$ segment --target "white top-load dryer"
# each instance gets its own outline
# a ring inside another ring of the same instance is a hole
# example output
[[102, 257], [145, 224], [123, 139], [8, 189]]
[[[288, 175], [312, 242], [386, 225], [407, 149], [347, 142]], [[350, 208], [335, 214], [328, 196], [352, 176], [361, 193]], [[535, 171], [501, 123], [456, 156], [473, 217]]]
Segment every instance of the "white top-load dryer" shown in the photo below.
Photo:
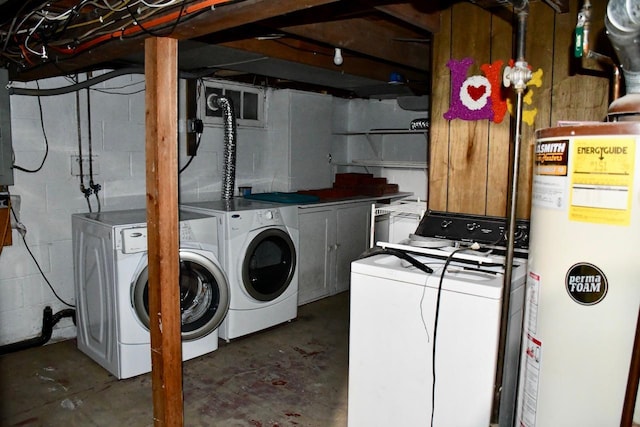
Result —
[[181, 205], [181, 209], [204, 213], [218, 218], [218, 233], [224, 237], [219, 253], [219, 259], [229, 280], [230, 288], [230, 303], [229, 312], [219, 330], [220, 338], [228, 340], [265, 329], [294, 319], [297, 315], [298, 281], [298, 265], [297, 261], [299, 242], [297, 205], [291, 205], [236, 198], [235, 199], [193, 203]]
[[[98, 213], [73, 214], [72, 219], [74, 278], [77, 309], [78, 348], [118, 378], [127, 378], [151, 371], [148, 291], [146, 210], [124, 210]], [[181, 211], [179, 224], [180, 230], [180, 299], [182, 322], [182, 349], [183, 361], [218, 349], [218, 328], [227, 313], [229, 304], [229, 286], [227, 277], [218, 261], [218, 240], [216, 218], [197, 213]]]

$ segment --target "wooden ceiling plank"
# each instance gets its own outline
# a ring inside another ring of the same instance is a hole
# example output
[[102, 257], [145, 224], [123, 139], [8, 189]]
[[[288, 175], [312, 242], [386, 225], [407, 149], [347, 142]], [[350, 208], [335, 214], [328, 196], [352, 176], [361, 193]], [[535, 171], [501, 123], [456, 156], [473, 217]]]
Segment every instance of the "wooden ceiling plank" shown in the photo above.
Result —
[[180, 40], [196, 38], [220, 31], [303, 10], [338, 2], [341, 0], [281, 0], [277, 1], [267, 0], [246, 0], [231, 4], [201, 15], [178, 26], [171, 36]]
[[408, 34], [400, 30], [396, 31], [362, 18], [355, 18], [336, 21], [284, 27], [280, 28], [281, 31], [301, 37], [307, 38], [333, 46], [338, 47], [406, 66], [421, 70], [428, 70], [430, 65], [429, 47], [426, 43], [405, 42], [398, 39], [399, 35], [405, 34], [409, 36], [415, 37], [415, 33]]
[[376, 60], [359, 57], [354, 57], [347, 60], [340, 66], [336, 66], [333, 62], [333, 51], [326, 49], [317, 49], [311, 45], [300, 42], [293, 44], [284, 44], [277, 41], [248, 39], [230, 42], [221, 43], [222, 46], [259, 53], [272, 58], [276, 58], [346, 73], [386, 82], [391, 72], [398, 72], [409, 81], [427, 80], [427, 73], [398, 67], [391, 64], [382, 64]]
[[440, 31], [440, 11], [427, 13], [417, 10], [415, 5], [411, 3], [399, 3], [376, 7], [376, 10], [408, 23], [416, 27], [435, 33]]

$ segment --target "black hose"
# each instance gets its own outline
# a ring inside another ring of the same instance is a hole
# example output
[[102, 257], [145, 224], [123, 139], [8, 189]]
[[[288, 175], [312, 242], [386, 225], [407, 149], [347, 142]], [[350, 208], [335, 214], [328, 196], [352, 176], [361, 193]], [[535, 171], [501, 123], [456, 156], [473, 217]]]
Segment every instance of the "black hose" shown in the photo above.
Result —
[[18, 342], [0, 346], [0, 355], [3, 355], [15, 352], [34, 347], [41, 346], [48, 342], [52, 336], [53, 328], [58, 322], [61, 319], [65, 317], [71, 317], [76, 325], [76, 312], [72, 309], [63, 309], [54, 315], [51, 307], [47, 306], [43, 311], [42, 330], [40, 336]]

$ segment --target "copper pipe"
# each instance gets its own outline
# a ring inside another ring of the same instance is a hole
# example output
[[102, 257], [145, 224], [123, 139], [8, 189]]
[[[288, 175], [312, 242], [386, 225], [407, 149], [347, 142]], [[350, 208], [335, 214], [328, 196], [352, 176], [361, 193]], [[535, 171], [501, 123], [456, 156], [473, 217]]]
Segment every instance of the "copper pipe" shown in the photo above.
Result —
[[613, 81], [612, 96], [614, 101], [620, 97], [621, 80], [621, 76], [620, 69], [611, 57], [590, 50], [586, 52], [585, 50], [587, 58], [596, 60], [601, 63], [609, 65], [613, 68]]

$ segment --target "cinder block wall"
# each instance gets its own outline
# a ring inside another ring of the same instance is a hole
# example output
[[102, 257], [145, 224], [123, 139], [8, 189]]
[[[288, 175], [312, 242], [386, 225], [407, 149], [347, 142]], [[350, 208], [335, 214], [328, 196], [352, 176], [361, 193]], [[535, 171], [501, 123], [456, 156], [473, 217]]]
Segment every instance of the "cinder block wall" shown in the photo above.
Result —
[[[11, 195], [20, 197], [19, 216], [26, 229], [26, 242], [48, 280], [61, 298], [71, 304], [75, 304], [73, 276], [70, 214], [90, 211], [87, 201], [80, 189], [80, 178], [72, 175], [72, 156], [78, 156], [78, 130], [76, 110], [76, 92], [68, 94], [40, 98], [49, 151], [42, 169], [36, 173], [15, 172], [15, 185], [10, 188]], [[94, 182], [102, 187], [98, 194], [102, 211], [145, 207], [145, 108], [144, 75], [120, 76], [93, 87], [90, 95], [92, 155], [94, 159]], [[41, 332], [43, 308], [50, 305], [54, 313], [67, 307], [54, 296], [42, 277], [17, 231], [13, 230], [13, 245], [4, 248], [0, 257], [0, 345], [20, 341], [37, 335]], [[180, 201], [219, 199], [221, 188], [223, 129], [206, 127], [198, 154], [180, 177]], [[37, 97], [11, 95], [13, 145], [16, 165], [35, 170], [43, 159], [45, 148]], [[264, 138], [265, 129], [240, 129], [238, 133], [238, 184], [259, 179], [264, 172], [254, 168], [256, 153], [265, 149], [263, 145], [249, 143]], [[82, 154], [87, 157], [89, 152], [86, 90], [81, 90], [80, 95]], [[71, 319], [65, 318], [54, 329], [54, 340], [74, 337], [76, 332]], [[56, 78], [38, 82], [41, 89], [62, 87], [71, 84], [66, 78]], [[180, 167], [186, 163], [184, 134], [180, 134]], [[92, 211], [98, 211], [98, 205], [94, 194], [89, 197]], [[16, 87], [36, 88], [36, 83], [15, 83]], [[184, 132], [185, 126], [182, 122], [178, 127]], [[83, 182], [89, 187], [88, 175]]]
[[[76, 92], [67, 94], [40, 98], [49, 151], [42, 169], [36, 173], [15, 172], [15, 184], [9, 188], [12, 196], [20, 196], [19, 218], [26, 228], [26, 242], [47, 279], [60, 297], [70, 304], [75, 304], [73, 274], [70, 214], [89, 211], [88, 203], [80, 189], [80, 178], [72, 175], [72, 156], [78, 156], [78, 126], [76, 116]], [[90, 98], [92, 154], [94, 158], [94, 181], [102, 187], [98, 194], [102, 211], [145, 207], [145, 105], [144, 78], [141, 74], [118, 77], [92, 87]], [[50, 306], [55, 313], [67, 307], [56, 298], [46, 283], [17, 231], [12, 230], [13, 246], [4, 247], [0, 257], [0, 346], [40, 335], [44, 306]], [[273, 90], [265, 90], [265, 125], [261, 127], [239, 127], [236, 185], [252, 184], [255, 192], [278, 191], [273, 182], [280, 160], [267, 142], [282, 130], [273, 124], [274, 118], [270, 111], [280, 111], [282, 106], [271, 104]], [[180, 202], [220, 198], [224, 137], [223, 128], [206, 126], [198, 154], [190, 165], [180, 176]], [[13, 145], [16, 164], [29, 169], [37, 169], [46, 153], [37, 97], [11, 95]], [[81, 131], [83, 157], [89, 154], [86, 89], [80, 92]], [[358, 127], [366, 114], [367, 101], [358, 101], [355, 124], [349, 124], [350, 108], [342, 108], [332, 121]], [[69, 318], [65, 318], [54, 328], [53, 341], [75, 337], [75, 327]], [[184, 117], [180, 117], [179, 166], [186, 164]], [[38, 82], [41, 89], [62, 87], [73, 83], [65, 78], [55, 78]], [[89, 197], [92, 212], [98, 210], [95, 195]], [[16, 87], [36, 88], [36, 82], [26, 84], [14, 83]], [[411, 116], [399, 120], [398, 126], [408, 126]], [[348, 104], [354, 101], [340, 100], [340, 104]], [[337, 149], [343, 149], [341, 141], [337, 141]], [[401, 191], [415, 191], [409, 186]], [[181, 98], [181, 111], [186, 103]], [[377, 101], [370, 101], [375, 110]], [[88, 176], [83, 183], [89, 186]]]

